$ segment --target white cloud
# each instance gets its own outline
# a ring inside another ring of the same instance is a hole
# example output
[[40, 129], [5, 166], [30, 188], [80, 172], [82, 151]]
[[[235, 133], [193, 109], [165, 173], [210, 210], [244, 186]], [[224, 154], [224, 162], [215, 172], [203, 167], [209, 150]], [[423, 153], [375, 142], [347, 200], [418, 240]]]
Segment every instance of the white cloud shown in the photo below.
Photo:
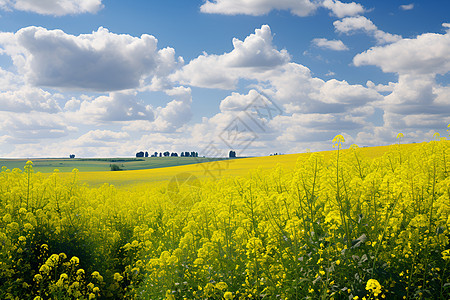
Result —
[[[351, 85], [346, 82], [333, 79], [325, 82], [317, 78], [311, 78], [308, 68], [292, 63], [288, 63], [263, 79], [270, 83], [270, 88], [263, 91], [284, 110], [277, 114], [271, 114], [277, 110], [273, 106], [270, 114], [264, 113], [262, 105], [257, 105], [258, 110], [253, 109], [255, 105], [251, 105], [259, 94], [256, 90], [250, 90], [248, 94], [233, 93], [221, 101], [219, 113], [209, 119], [205, 118], [201, 124], [195, 125], [191, 131], [196, 133], [195, 139], [211, 141], [225, 149], [233, 144], [234, 136], [233, 130], [238, 128], [239, 136], [234, 144], [241, 153], [247, 155], [267, 153], [267, 149], [275, 147], [289, 151], [295, 151], [300, 143], [307, 143], [329, 140], [338, 133], [336, 129], [351, 132], [357, 132], [370, 125], [368, 118], [375, 112], [371, 103], [382, 100], [382, 96], [375, 91], [359, 85]], [[242, 149], [246, 142], [252, 139], [251, 147], [242, 153]]]
[[443, 124], [449, 124], [450, 118], [450, 87], [443, 87], [438, 85], [432, 75], [414, 75], [404, 74], [399, 76], [399, 81], [394, 86], [393, 92], [385, 97], [381, 105], [384, 111], [385, 126], [396, 130], [415, 128], [438, 128]]
[[155, 113], [157, 117], [156, 118], [154, 123], [155, 127], [154, 131], [173, 131], [185, 124], [190, 120], [192, 116], [191, 107], [192, 100], [191, 93], [191, 88], [177, 87], [172, 90], [166, 91], [167, 94], [176, 98], [170, 102], [164, 107], [157, 108]]
[[[23, 84], [23, 78], [13, 73], [0, 68], [0, 91], [6, 91], [15, 90], [19, 88], [19, 86]], [[1, 50], [0, 48], [0, 52], [1, 54]]]
[[328, 40], [324, 38], [314, 38], [312, 42], [318, 47], [324, 48], [337, 51], [343, 51], [348, 50], [348, 47], [340, 40]]
[[400, 40], [395, 43], [385, 46], [374, 47], [354, 57], [353, 61], [356, 66], [369, 65], [374, 65], [378, 66], [385, 72], [392, 72], [400, 74], [444, 74], [450, 71], [450, 43], [450, 31], [445, 34], [427, 33], [418, 36], [412, 39], [404, 39]]
[[75, 120], [83, 120], [87, 123], [100, 123], [119, 122], [137, 120], [148, 120], [152, 121], [154, 117], [153, 108], [149, 105], [145, 105], [143, 101], [138, 99], [136, 92], [114, 92], [106, 96], [100, 96], [92, 100], [86, 99], [81, 102], [76, 99], [69, 100], [66, 104], [68, 110], [76, 109], [79, 105], [79, 109], [72, 113], [67, 113], [68, 117]]
[[359, 85], [353, 85], [346, 82], [333, 79], [325, 81], [319, 78], [312, 77], [309, 69], [301, 65], [293, 63], [288, 64], [270, 73], [258, 77], [261, 82], [269, 82], [271, 86], [271, 90], [263, 90], [268, 94], [284, 106], [286, 113], [322, 113], [345, 112], [350, 109], [360, 106], [364, 106], [371, 102], [380, 100], [381, 96], [377, 92]]
[[257, 16], [268, 14], [271, 10], [290, 10], [292, 14], [300, 16], [307, 16], [311, 14], [316, 10], [317, 6], [315, 3], [309, 0], [281, 0], [277, 1], [257, 0], [207, 0], [200, 8], [201, 12], [206, 13], [210, 13], [230, 15], [236, 15], [241, 14]]
[[[213, 87], [227, 88], [231, 89], [242, 79], [256, 81], [258, 86], [264, 86], [264, 92], [284, 106], [286, 113], [320, 113], [347, 112], [372, 102], [381, 100], [381, 96], [374, 90], [358, 85], [352, 85], [344, 81], [330, 80], [326, 82], [318, 78], [312, 77], [310, 70], [304, 66], [289, 61], [290, 55], [286, 52], [278, 52], [272, 44], [271, 32], [269, 26], [264, 26], [245, 39], [243, 48], [252, 49], [249, 53], [270, 53], [266, 55], [257, 64], [251, 55], [247, 56], [252, 61], [252, 67], [243, 59], [239, 60], [241, 65], [228, 63], [231, 57], [247, 57], [238, 53], [241, 49], [236, 46], [233, 51], [219, 55], [203, 55], [192, 61], [176, 74], [177, 78], [185, 80], [187, 84], [204, 87], [210, 87], [213, 82], [222, 83]], [[222, 112], [233, 110], [232, 107], [242, 108], [253, 96], [252, 91], [246, 96], [234, 93], [223, 101], [221, 105]], [[276, 64], [271, 64], [271, 68], [266, 68], [267, 61], [273, 61], [273, 57], [279, 58]]]
[[324, 103], [332, 104], [336, 104], [355, 107], [362, 106], [368, 103], [382, 99], [377, 92], [366, 88], [361, 85], [352, 85], [345, 81], [339, 81], [335, 79], [330, 79], [322, 85], [318, 94], [312, 94], [312, 97]]
[[231, 52], [220, 55], [212, 55], [204, 54], [199, 56], [174, 74], [171, 78], [178, 81], [183, 84], [187, 84], [202, 87], [210, 88], [233, 89], [237, 83], [238, 77], [245, 76], [246, 73], [261, 72], [267, 71], [285, 64], [290, 60], [290, 56], [286, 50], [277, 51], [272, 43], [273, 38], [269, 25], [263, 25], [260, 29], [256, 29], [254, 34], [252, 34], [243, 41], [237, 39], [233, 39], [233, 44], [234, 48]]
[[260, 95], [258, 91], [251, 89], [247, 95], [242, 95], [238, 93], [234, 92], [229, 96], [222, 100], [220, 104], [220, 109], [222, 112], [227, 111], [242, 111], [247, 107]]
[[393, 91], [395, 87], [395, 83], [391, 82], [390, 82], [386, 85], [381, 84], [375, 85], [375, 83], [369, 80], [369, 81], [366, 82], [366, 86], [369, 88], [376, 90], [378, 92], [391, 92]]
[[337, 32], [346, 34], [348, 35], [353, 34], [359, 31], [362, 31], [369, 35], [373, 36], [379, 44], [383, 44], [395, 42], [401, 39], [402, 37], [398, 35], [394, 35], [383, 31], [378, 29], [376, 25], [370, 20], [363, 16], [358, 16], [356, 17], [348, 17], [341, 20], [338, 20], [333, 23]]
[[[372, 145], [391, 143], [399, 130], [412, 133], [424, 127], [430, 128], [440, 123], [449, 121], [448, 97], [449, 89], [435, 84], [433, 77], [424, 77], [412, 78], [400, 77], [398, 83], [378, 84], [369, 81], [366, 86], [352, 84], [334, 79], [326, 81], [313, 77], [308, 68], [290, 61], [276, 65], [269, 69], [251, 68], [241, 68], [239, 73], [233, 70], [237, 67], [219, 63], [232, 52], [221, 55], [212, 55], [221, 76], [225, 73], [229, 82], [236, 84], [242, 79], [255, 83], [250, 86], [262, 90], [283, 108], [284, 113], [265, 123], [267, 127], [262, 131], [255, 130], [257, 137], [247, 154], [259, 154], [275, 144], [285, 151], [295, 151], [302, 148], [323, 149], [323, 143], [339, 133], [345, 133], [354, 142]], [[219, 113], [210, 118], [206, 118], [199, 124], [193, 126], [195, 134], [192, 139], [199, 142], [203, 140], [212, 141], [226, 149], [218, 135], [238, 117], [252, 127], [252, 115], [242, 113], [257, 91], [251, 90], [248, 94], [234, 93], [222, 100]], [[204, 71], [196, 80], [194, 84], [203, 83], [214, 78], [214, 73]], [[206, 65], [202, 66], [202, 62], [194, 60], [197, 70], [206, 70], [213, 64], [205, 60]], [[374, 120], [383, 117], [384, 125], [374, 126]], [[379, 57], [383, 64], [390, 64], [389, 57]], [[367, 22], [367, 30], [373, 30], [373, 23]], [[374, 48], [387, 49], [395, 44]], [[309, 147], [301, 146], [303, 142], [311, 145]], [[377, 92], [388, 93], [386, 97]], [[446, 48], [435, 44], [433, 47]], [[405, 57], [405, 67], [409, 58]], [[368, 135], [359, 135], [364, 131]], [[275, 45], [267, 44], [274, 49]], [[397, 60], [401, 55], [396, 53]]]
[[400, 9], [405, 10], [410, 10], [414, 9], [414, 3], [410, 3], [412, 4], [400, 5]]
[[112, 145], [117, 145], [130, 138], [129, 134], [125, 132], [117, 132], [109, 130], [92, 130], [84, 134], [75, 140], [72, 145], [76, 147], [94, 147]]
[[73, 14], [90, 13], [95, 13], [102, 9], [103, 5], [101, 0], [38, 0], [40, 1], [32, 0], [2, 0], [0, 3], [0, 8], [6, 10], [10, 10], [14, 9], [16, 10], [32, 12], [44, 15], [49, 15], [60, 16]]
[[333, 23], [333, 24], [338, 32], [343, 33], [349, 34], [354, 32], [358, 30], [362, 30], [368, 32], [373, 32], [377, 30], [377, 28], [373, 23], [372, 21], [363, 16], [360, 16], [356, 17], [349, 17], [345, 18], [342, 20], [338, 20]]
[[7, 132], [9, 136], [16, 139], [16, 143], [34, 143], [38, 142], [42, 139], [51, 139], [65, 137], [71, 132], [76, 131], [75, 127], [69, 125], [62, 114], [51, 114], [43, 112], [23, 113], [0, 112], [0, 130]]
[[[412, 134], [424, 133], [444, 122], [450, 122], [448, 104], [450, 88], [436, 83], [434, 74], [446, 74], [449, 58], [443, 49], [449, 48], [446, 34], [428, 34], [434, 37], [423, 42], [420, 36], [403, 45], [407, 39], [382, 47], [375, 47], [354, 57], [355, 66], [375, 65], [387, 72], [396, 72], [400, 80], [383, 85], [369, 81], [365, 86], [334, 79], [324, 80], [313, 76], [307, 67], [293, 62], [287, 50], [277, 50], [269, 26], [263, 26], [242, 41], [233, 39], [234, 50], [220, 55], [204, 53], [174, 74], [169, 74], [181, 67], [172, 48], [149, 52], [159, 54], [159, 63], [153, 68], [152, 75], [143, 75], [137, 80], [139, 89], [114, 92], [99, 96], [80, 96], [64, 99], [38, 88], [29, 86], [20, 76], [0, 70], [0, 102], [3, 94], [15, 94], [3, 102], [9, 112], [0, 114], [0, 141], [15, 147], [0, 150], [3, 156], [64, 156], [74, 152], [78, 157], [97, 156], [131, 156], [137, 150], [162, 151], [198, 151], [200, 155], [204, 148], [212, 141], [226, 154], [229, 148], [219, 136], [239, 116], [258, 136], [247, 151], [239, 154], [258, 155], [273, 152], [293, 152], [330, 149], [333, 136], [342, 132], [349, 144], [371, 145], [391, 143], [399, 131]], [[221, 102], [219, 113], [196, 124], [190, 123], [192, 98], [190, 88], [181, 86], [173, 88], [175, 81], [194, 86], [231, 89], [242, 82], [253, 88], [247, 93], [232, 93]], [[263, 91], [284, 110], [282, 114], [267, 119], [254, 112], [250, 113], [243, 112], [258, 94], [257, 90]], [[14, 34], [0, 34], [5, 53], [12, 55], [19, 70], [25, 70], [30, 53], [8, 42]], [[152, 107], [147, 95], [139, 92], [146, 90], [164, 90], [172, 99], [167, 105]], [[372, 116], [383, 112], [384, 125], [375, 127]], [[35, 92], [36, 99], [19, 95], [27, 90]], [[426, 53], [417, 64], [408, 65], [419, 56], [414, 51]], [[374, 32], [370, 22], [361, 27]], [[34, 117], [19, 111], [19, 107], [25, 111], [33, 111]], [[40, 138], [47, 138], [48, 143], [38, 143]], [[82, 131], [82, 136], [77, 137], [76, 130]], [[386, 97], [377, 92], [390, 93]], [[92, 125], [87, 133], [85, 125]], [[6, 92], [1, 92], [2, 84]], [[248, 138], [252, 132], [246, 132]]]
[[132, 156], [135, 152], [135, 142], [131, 136], [127, 133], [101, 129], [95, 129], [87, 132], [76, 138], [69, 139], [66, 137], [63, 142], [59, 141], [53, 141], [49, 140], [44, 143], [38, 141], [34, 144], [30, 144], [30, 140], [23, 140], [23, 144], [18, 144], [19, 141], [9, 136], [0, 137], [0, 141], [4, 140], [16, 142], [15, 148], [8, 152], [3, 148], [1, 153], [9, 157], [26, 157], [30, 158], [35, 157], [67, 157], [71, 154], [76, 154], [76, 157], [109, 157]]
[[257, 16], [265, 15], [274, 10], [288, 10], [294, 15], [302, 17], [312, 15], [318, 8], [323, 7], [331, 10], [334, 15], [340, 18], [347, 16], [352, 16], [361, 14], [365, 11], [362, 5], [354, 2], [348, 3], [344, 3], [338, 0], [311, 1], [309, 0], [281, 0], [277, 1], [257, 0], [206, 0], [204, 4], [200, 7], [201, 12], [205, 13], [209, 13], [229, 15], [240, 15], [238, 14]]
[[354, 57], [353, 61], [356, 66], [373, 65], [380, 67], [385, 72], [390, 72], [398, 74], [398, 83], [391, 83], [387, 86], [377, 86], [373, 83], [367, 83], [373, 88], [391, 91], [390, 95], [385, 96], [383, 101], [379, 103], [384, 112], [385, 127], [394, 130], [401, 130], [406, 128], [410, 130], [425, 128], [426, 129], [439, 128], [439, 124], [450, 122], [450, 87], [437, 84], [435, 76], [438, 74], [447, 74], [450, 70], [450, 55], [448, 50], [450, 46], [450, 31], [445, 34], [426, 33], [411, 39], [403, 39], [390, 45], [374, 47]]
[[344, 3], [338, 0], [326, 0], [323, 2], [323, 6], [331, 10], [333, 14], [339, 18], [342, 18], [348, 16], [353, 16], [361, 14], [365, 12], [365, 11], [362, 5], [354, 2], [348, 3]]
[[173, 132], [177, 130], [188, 122], [189, 122], [192, 117], [191, 105], [192, 101], [191, 90], [192, 89], [180, 86], [181, 87], [176, 87], [170, 90], [165, 91], [167, 95], [172, 96], [174, 99], [168, 103], [165, 107], [158, 107], [153, 110], [154, 116], [154, 120], [139, 120], [128, 122], [123, 128], [124, 130], [133, 131], [166, 132]]
[[11, 90], [3, 92], [0, 92], [0, 111], [21, 112], [27, 112], [38, 111], [52, 113], [56, 113], [62, 110], [58, 105], [57, 100], [62, 98], [62, 95], [54, 95], [41, 89], [27, 86], [24, 86], [17, 90]]
[[147, 80], [159, 81], [156, 78], [165, 76], [182, 62], [182, 58], [176, 59], [173, 49], [168, 48], [157, 50], [157, 39], [150, 35], [144, 34], [139, 38], [124, 34], [119, 35], [110, 32], [106, 29], [101, 27], [95, 32], [76, 36], [68, 34], [60, 30], [49, 30], [39, 27], [26, 27], [15, 33], [0, 33], [0, 43], [3, 47], [3, 52], [11, 56], [20, 73], [25, 76], [27, 82], [31, 84], [62, 89], [71, 89], [101, 91], [111, 91], [136, 88], [147, 84]]

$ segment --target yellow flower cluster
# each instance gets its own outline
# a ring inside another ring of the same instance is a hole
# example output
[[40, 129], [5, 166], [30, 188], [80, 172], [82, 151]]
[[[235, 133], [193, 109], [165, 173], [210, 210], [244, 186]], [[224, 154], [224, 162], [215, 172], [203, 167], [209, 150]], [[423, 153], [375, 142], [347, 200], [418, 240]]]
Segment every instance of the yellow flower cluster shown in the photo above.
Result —
[[379, 282], [377, 280], [373, 279], [369, 279], [367, 282], [365, 289], [369, 291], [371, 293], [376, 297], [382, 292], [381, 290], [381, 286]]

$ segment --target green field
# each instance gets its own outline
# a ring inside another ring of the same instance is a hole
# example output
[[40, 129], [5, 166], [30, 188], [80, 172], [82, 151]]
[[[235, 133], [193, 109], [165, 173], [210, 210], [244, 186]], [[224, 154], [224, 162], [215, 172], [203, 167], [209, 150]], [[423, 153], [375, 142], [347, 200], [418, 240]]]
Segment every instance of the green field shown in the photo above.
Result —
[[[33, 167], [35, 171], [45, 173], [50, 173], [57, 169], [61, 172], [70, 172], [75, 168], [82, 172], [111, 171], [110, 165], [115, 164], [124, 170], [133, 170], [150, 169], [177, 166], [222, 160], [225, 158], [182, 157], [150, 157], [148, 158], [81, 158], [77, 159], [61, 158], [35, 159], [30, 159], [33, 163]], [[22, 169], [26, 163], [27, 159], [0, 159], [0, 167], [4, 166], [10, 169], [18, 168]]]

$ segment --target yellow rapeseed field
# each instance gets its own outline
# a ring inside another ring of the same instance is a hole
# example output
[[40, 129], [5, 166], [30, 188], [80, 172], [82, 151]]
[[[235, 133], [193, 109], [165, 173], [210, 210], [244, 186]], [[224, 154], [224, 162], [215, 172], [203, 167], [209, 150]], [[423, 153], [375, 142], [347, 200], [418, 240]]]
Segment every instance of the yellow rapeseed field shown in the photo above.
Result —
[[318, 299], [450, 299], [450, 293], [450, 142], [443, 140], [411, 145], [394, 145], [387, 147], [342, 149], [343, 137], [338, 135], [333, 141], [334, 151], [233, 160], [228, 163], [178, 167], [138, 171], [61, 174], [57, 172], [50, 175], [33, 172], [32, 162], [28, 162], [23, 170], [2, 170], [0, 176], [0, 299]]
[[[303, 153], [299, 154], [294, 154], [249, 158], [237, 159], [190, 165], [144, 170], [139, 170], [115, 172], [84, 172], [79, 175], [79, 181], [88, 183], [91, 185], [100, 185], [106, 182], [118, 186], [122, 186], [155, 183], [159, 185], [170, 180], [179, 174], [189, 173], [199, 179], [209, 178], [216, 179], [228, 176], [247, 176], [251, 170], [259, 168], [266, 170], [274, 168], [278, 165], [282, 166], [285, 171], [292, 171], [296, 165], [297, 160], [301, 157], [309, 157], [312, 153]], [[380, 157], [393, 146], [380, 146], [376, 147], [360, 148], [361, 155], [369, 159]], [[421, 144], [407, 144], [402, 146], [403, 151], [411, 152]], [[335, 151], [325, 151], [320, 154], [322, 154], [325, 160], [329, 160]], [[342, 152], [351, 151], [348, 149]]]

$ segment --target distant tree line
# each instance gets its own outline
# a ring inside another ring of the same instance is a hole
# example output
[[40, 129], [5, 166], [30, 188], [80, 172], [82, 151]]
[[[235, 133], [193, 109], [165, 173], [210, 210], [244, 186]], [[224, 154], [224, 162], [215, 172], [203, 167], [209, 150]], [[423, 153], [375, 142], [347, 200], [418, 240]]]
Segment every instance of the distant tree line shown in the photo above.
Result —
[[[167, 151], [163, 152], [154, 152], [153, 154], [149, 154], [149, 152], [145, 151], [141, 151], [136, 153], [136, 157], [138, 158], [143, 157], [190, 157], [198, 157], [198, 152], [193, 151], [189, 152], [189, 151], [182, 152], [181, 151], [179, 155], [177, 152], [171, 152]], [[229, 152], [229, 158], [236, 158], [236, 152], [232, 150], [230, 151]], [[277, 155], [279, 154], [274, 154]]]
[[[150, 157], [177, 157], [179, 156], [177, 152], [172, 152], [167, 151], [163, 152], [159, 152], [161, 153], [155, 152], [150, 155]], [[180, 157], [198, 157], [198, 152], [193, 152], [195, 151], [190, 152], [186, 151], [187, 152], [182, 152], [180, 153]], [[137, 158], [142, 157], [149, 157], [149, 154], [148, 152], [140, 151], [141, 152], [137, 152], [136, 155]]]

